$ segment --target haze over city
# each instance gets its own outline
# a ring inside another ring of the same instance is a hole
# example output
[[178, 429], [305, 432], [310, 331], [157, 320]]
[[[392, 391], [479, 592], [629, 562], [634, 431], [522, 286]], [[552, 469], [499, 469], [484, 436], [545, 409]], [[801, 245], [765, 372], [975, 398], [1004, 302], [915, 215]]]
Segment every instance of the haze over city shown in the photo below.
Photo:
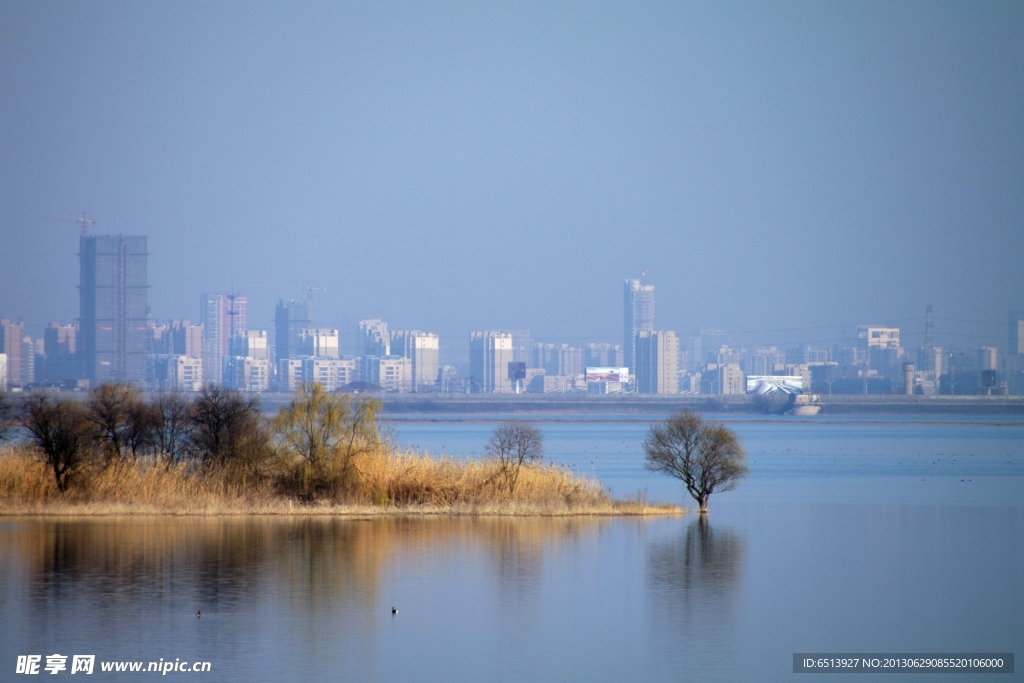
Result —
[[196, 319], [202, 293], [235, 291], [248, 297], [250, 328], [271, 329], [278, 299], [304, 299], [303, 286], [314, 285], [314, 323], [350, 334], [361, 318], [384, 318], [396, 329], [427, 329], [440, 335], [443, 362], [465, 363], [471, 330], [528, 329], [537, 341], [622, 343], [622, 279], [641, 276], [658, 287], [657, 326], [686, 338], [707, 327], [722, 328], [740, 344], [840, 343], [861, 323], [899, 326], [908, 349], [922, 344], [925, 305], [934, 304], [936, 345], [1006, 347], [1006, 311], [1023, 308], [1024, 110], [1024, 8], [1019, 3], [567, 4], [180, 4], [5, 2], [0, 7], [0, 317], [23, 319], [34, 336], [48, 321], [78, 318], [78, 226], [43, 218], [91, 216], [96, 234], [147, 235], [150, 314], [157, 320]]

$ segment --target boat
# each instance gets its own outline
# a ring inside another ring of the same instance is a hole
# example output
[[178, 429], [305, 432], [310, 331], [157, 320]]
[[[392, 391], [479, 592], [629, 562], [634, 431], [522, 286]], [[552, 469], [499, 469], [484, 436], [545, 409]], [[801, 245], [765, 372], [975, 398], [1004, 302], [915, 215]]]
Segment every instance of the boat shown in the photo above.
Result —
[[818, 415], [822, 407], [819, 401], [819, 396], [815, 394], [795, 394], [792, 399], [791, 406], [788, 412], [793, 415], [798, 416], [813, 416]]

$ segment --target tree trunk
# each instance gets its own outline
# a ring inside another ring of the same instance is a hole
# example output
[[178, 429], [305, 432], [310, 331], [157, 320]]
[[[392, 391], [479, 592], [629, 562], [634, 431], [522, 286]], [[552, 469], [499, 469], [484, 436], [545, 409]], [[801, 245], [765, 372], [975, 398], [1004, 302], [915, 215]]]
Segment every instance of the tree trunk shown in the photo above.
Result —
[[707, 496], [702, 496], [698, 501], [701, 514], [706, 514], [707, 510], [707, 506], [708, 498]]

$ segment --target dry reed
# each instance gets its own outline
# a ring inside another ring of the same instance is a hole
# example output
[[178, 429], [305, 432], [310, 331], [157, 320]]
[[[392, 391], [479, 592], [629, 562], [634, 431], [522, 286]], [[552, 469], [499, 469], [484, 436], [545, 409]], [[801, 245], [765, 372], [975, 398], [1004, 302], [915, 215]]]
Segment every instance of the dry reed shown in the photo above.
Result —
[[396, 452], [385, 446], [362, 456], [357, 464], [357, 485], [342, 494], [303, 502], [276, 489], [274, 472], [242, 483], [231, 472], [153, 461], [121, 462], [107, 466], [91, 463], [76, 472], [66, 493], [57, 490], [53, 474], [35, 453], [25, 447], [0, 448], [0, 515], [25, 514], [461, 514], [490, 515], [623, 515], [680, 514], [677, 506], [648, 504], [645, 500], [615, 501], [604, 491], [599, 482], [555, 465], [524, 465], [513, 495], [502, 484], [500, 464], [493, 460], [469, 460]]

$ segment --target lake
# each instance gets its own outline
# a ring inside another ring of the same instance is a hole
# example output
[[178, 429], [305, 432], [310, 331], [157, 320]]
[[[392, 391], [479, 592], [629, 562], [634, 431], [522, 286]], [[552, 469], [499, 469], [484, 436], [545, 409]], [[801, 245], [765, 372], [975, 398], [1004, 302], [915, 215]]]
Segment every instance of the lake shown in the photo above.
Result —
[[[95, 654], [95, 680], [145, 680], [159, 674], [102, 673], [101, 662], [210, 661], [210, 673], [168, 673], [169, 677], [217, 681], [341, 680], [346, 681], [765, 681], [862, 680], [859, 674], [793, 674], [794, 652], [1024, 652], [1024, 422], [966, 417], [951, 419], [730, 419], [747, 448], [752, 476], [735, 491], [713, 496], [705, 523], [696, 515], [655, 519], [470, 518], [400, 519], [247, 518], [7, 519], [0, 521], [0, 662], [0, 680], [14, 680], [18, 656]], [[531, 417], [544, 432], [548, 458], [600, 480], [618, 496], [638, 494], [692, 506], [678, 482], [644, 471], [641, 447], [649, 417]], [[456, 416], [443, 420], [393, 419], [388, 423], [400, 445], [462, 457], [478, 456], [498, 417]], [[989, 674], [926, 674], [913, 680], [993, 680]], [[870, 680], [908, 680], [908, 674], [875, 674]], [[994, 680], [1021, 680], [1019, 671]]]

